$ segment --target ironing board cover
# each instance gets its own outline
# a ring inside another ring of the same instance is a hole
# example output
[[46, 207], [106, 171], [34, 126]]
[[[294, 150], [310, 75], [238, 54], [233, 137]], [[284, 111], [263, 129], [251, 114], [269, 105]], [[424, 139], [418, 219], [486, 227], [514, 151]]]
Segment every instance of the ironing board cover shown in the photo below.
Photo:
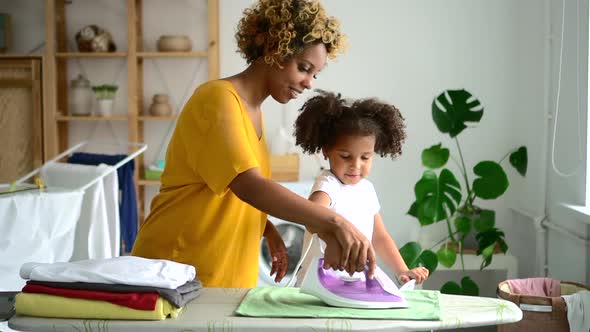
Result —
[[261, 317], [283, 317], [344, 318], [377, 319], [420, 320], [441, 320], [441, 314], [438, 291], [421, 290], [403, 291], [404, 295], [409, 304], [409, 308], [381, 309], [365, 309], [343, 308], [328, 306], [316, 297], [298, 292], [300, 288], [282, 287], [258, 287], [250, 290], [236, 310], [236, 314], [244, 316]]

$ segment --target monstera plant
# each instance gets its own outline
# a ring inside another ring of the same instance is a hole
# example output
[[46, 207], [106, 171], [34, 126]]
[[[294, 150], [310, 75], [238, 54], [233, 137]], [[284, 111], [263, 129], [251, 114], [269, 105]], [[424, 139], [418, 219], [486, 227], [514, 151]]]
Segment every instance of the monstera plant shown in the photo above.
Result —
[[[409, 242], [400, 249], [401, 254], [409, 267], [424, 266], [433, 274], [439, 264], [448, 267], [453, 266], [459, 257], [464, 277], [459, 282], [452, 280], [445, 283], [441, 289], [442, 293], [469, 295], [479, 295], [479, 287], [465, 272], [463, 257], [466, 243], [471, 238], [476, 254], [482, 257], [481, 270], [491, 264], [494, 253], [506, 253], [508, 249], [503, 231], [496, 227], [494, 211], [480, 206], [480, 200], [493, 200], [503, 195], [509, 187], [508, 177], [501, 164], [508, 157], [508, 161], [520, 175], [525, 176], [527, 168], [527, 149], [523, 146], [513, 149], [498, 161], [484, 160], [477, 163], [472, 169], [473, 181], [467, 167], [459, 139], [460, 134], [469, 128], [467, 124], [478, 124], [482, 118], [484, 110], [479, 100], [466, 90], [445, 90], [432, 101], [432, 118], [440, 132], [447, 135], [455, 142], [457, 157], [451, 155], [450, 150], [439, 143], [424, 149], [421, 156], [423, 166], [427, 169], [414, 186], [415, 200], [407, 213], [416, 218], [422, 227], [441, 222], [446, 223], [447, 234], [432, 247], [424, 249], [416, 242]], [[449, 159], [453, 160], [457, 173], [446, 167]]]

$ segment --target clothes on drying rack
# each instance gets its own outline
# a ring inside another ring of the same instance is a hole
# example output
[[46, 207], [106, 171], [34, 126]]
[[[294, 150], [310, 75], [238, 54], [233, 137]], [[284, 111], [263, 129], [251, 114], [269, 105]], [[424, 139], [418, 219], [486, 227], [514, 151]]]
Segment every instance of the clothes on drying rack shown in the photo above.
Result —
[[[46, 164], [40, 172], [48, 188], [62, 188], [77, 191], [82, 187], [99, 177], [103, 178], [84, 190], [81, 208], [75, 229], [74, 249], [70, 257], [60, 261], [94, 259], [104, 259], [119, 256], [120, 252], [120, 226], [118, 177], [112, 170], [112, 166], [102, 165], [96, 166], [55, 162]], [[105, 172], [111, 171], [108, 175], [102, 176]], [[68, 202], [70, 208], [74, 202]]]
[[77, 223], [79, 219], [84, 193], [79, 191], [71, 191], [58, 188], [49, 188], [45, 191], [30, 191], [0, 196], [0, 257], [4, 258], [0, 260], [0, 291], [18, 291], [24, 286], [24, 280], [19, 277], [19, 270], [22, 264], [29, 261], [48, 263], [58, 261], [68, 261], [71, 257], [74, 250]]
[[[138, 230], [138, 220], [137, 201], [135, 187], [133, 180], [135, 164], [133, 159], [117, 169], [117, 173], [119, 186], [120, 196], [119, 208], [121, 231], [121, 239], [124, 244], [124, 252], [131, 252]], [[76, 152], [68, 160], [69, 163], [89, 165], [97, 165], [101, 164], [114, 165], [128, 156], [126, 155], [109, 155], [101, 154]]]

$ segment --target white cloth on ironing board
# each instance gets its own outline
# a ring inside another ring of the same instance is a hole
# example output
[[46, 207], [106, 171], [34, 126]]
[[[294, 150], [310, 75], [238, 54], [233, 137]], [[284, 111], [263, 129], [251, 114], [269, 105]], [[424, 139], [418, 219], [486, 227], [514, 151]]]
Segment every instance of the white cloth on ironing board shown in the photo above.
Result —
[[83, 191], [64, 190], [59, 188], [48, 188], [44, 191], [34, 190], [2, 195], [0, 197], [0, 257], [4, 257], [0, 261], [0, 291], [20, 291], [26, 282], [19, 275], [19, 271], [22, 264], [31, 261], [50, 263], [61, 261], [67, 261], [71, 258], [74, 247], [74, 242], [76, 225], [79, 218], [83, 197]]
[[[118, 197], [119, 199], [117, 172], [113, 171], [85, 190], [80, 215], [77, 226], [74, 247], [74, 252], [71, 258], [72, 261], [90, 259], [101, 259], [119, 256], [120, 248], [120, 230]], [[78, 188], [90, 182], [103, 174], [113, 167], [105, 165], [93, 166], [64, 163], [52, 163], [42, 168], [41, 175], [48, 187], [55, 186], [66, 188]]]
[[585, 290], [569, 295], [563, 295], [564, 300], [567, 306], [567, 313], [568, 321], [570, 328], [570, 332], [588, 332], [590, 329], [590, 291]]

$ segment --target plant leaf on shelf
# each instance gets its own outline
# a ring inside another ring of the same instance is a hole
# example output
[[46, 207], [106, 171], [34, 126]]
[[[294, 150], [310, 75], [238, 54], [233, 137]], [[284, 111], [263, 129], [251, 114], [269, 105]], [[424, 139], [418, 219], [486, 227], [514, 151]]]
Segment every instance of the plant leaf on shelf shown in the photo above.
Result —
[[442, 147], [442, 143], [440, 143], [423, 150], [421, 157], [422, 159], [422, 164], [426, 167], [431, 169], [435, 169], [439, 168], [443, 166], [447, 163], [450, 154], [449, 149]]
[[443, 133], [448, 133], [452, 139], [463, 131], [466, 127], [465, 122], [479, 122], [483, 114], [483, 109], [478, 99], [474, 97], [467, 91], [462, 89], [460, 90], [446, 90], [434, 99], [432, 103], [432, 117], [438, 129]]
[[419, 219], [421, 225], [428, 225], [441, 220], [445, 219], [453, 214], [461, 200], [461, 188], [460, 184], [452, 173], [447, 169], [443, 169], [438, 177], [433, 170], [426, 170], [423, 174], [422, 178], [415, 184], [415, 192], [416, 200], [412, 205], [407, 213]]
[[491, 161], [481, 161], [473, 169], [475, 175], [480, 176], [473, 181], [473, 190], [476, 196], [485, 199], [494, 199], [502, 195], [506, 191], [509, 186], [508, 178], [502, 167], [497, 162]]
[[448, 294], [458, 295], [479, 296], [479, 288], [475, 282], [468, 276], [466, 276], [461, 279], [461, 285], [453, 281], [446, 282], [440, 289], [441, 293]]
[[468, 276], [465, 276], [461, 281], [462, 290], [462, 294], [464, 295], [477, 296], [479, 295], [479, 288], [475, 282]]
[[527, 149], [525, 146], [521, 146], [514, 152], [510, 154], [509, 160], [510, 164], [514, 167], [521, 176], [525, 176], [526, 174], [527, 169], [528, 165], [528, 158]]
[[404, 260], [407, 266], [411, 269], [420, 266], [422, 266], [428, 269], [431, 275], [436, 269], [438, 265], [438, 260], [436, 254], [430, 250], [426, 250], [422, 251], [421, 245], [416, 242], [412, 241], [407, 243], [399, 249], [400, 254]]
[[472, 226], [471, 219], [465, 216], [461, 215], [457, 217], [456, 217], [454, 221], [456, 230], [462, 234], [462, 238], [464, 238], [468, 235], [471, 230]]
[[481, 210], [477, 219], [475, 219], [474, 224], [475, 229], [479, 232], [484, 232], [491, 229], [495, 226], [495, 212], [496, 211], [483, 209], [484, 210]]
[[437, 254], [438, 262], [442, 265], [448, 268], [452, 267], [455, 263], [456, 262], [457, 254], [455, 250], [444, 246], [437, 251]]
[[461, 295], [462, 295], [462, 290], [461, 286], [457, 283], [452, 281], [448, 281], [441, 287], [440, 292], [444, 294]]
[[508, 246], [505, 241], [505, 233], [497, 228], [493, 228], [486, 231], [476, 234], [476, 239], [478, 242], [478, 248], [477, 254], [482, 256], [483, 259], [481, 264], [480, 269], [484, 270], [483, 269], [491, 264], [492, 258], [496, 248], [498, 246], [501, 252], [506, 253], [508, 249]]

